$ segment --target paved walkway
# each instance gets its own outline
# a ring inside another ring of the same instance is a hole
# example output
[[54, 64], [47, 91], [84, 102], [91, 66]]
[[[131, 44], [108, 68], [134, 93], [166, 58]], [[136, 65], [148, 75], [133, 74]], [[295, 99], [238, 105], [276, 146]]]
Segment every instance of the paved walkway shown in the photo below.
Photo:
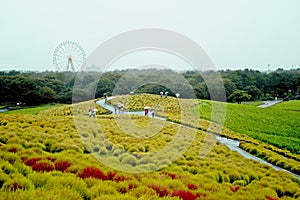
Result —
[[272, 106], [281, 102], [283, 101], [281, 100], [274, 100], [270, 101], [263, 101], [264, 104], [263, 104], [257, 107], [262, 108], [266, 108]]

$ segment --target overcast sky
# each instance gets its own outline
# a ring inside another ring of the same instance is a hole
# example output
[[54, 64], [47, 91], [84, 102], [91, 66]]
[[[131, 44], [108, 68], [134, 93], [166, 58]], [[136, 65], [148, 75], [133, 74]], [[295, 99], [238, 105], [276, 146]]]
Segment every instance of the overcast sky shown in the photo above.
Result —
[[[80, 1], [70, 0], [28, 0], [22, 1], [16, 0], [2, 1], [0, 8], [0, 70], [56, 70], [51, 61], [54, 48], [60, 43], [67, 40], [75, 41], [80, 44], [88, 55], [98, 46], [105, 41], [118, 34], [131, 30], [148, 27], [167, 29], [172, 30], [185, 35], [199, 44], [211, 58], [219, 69], [230, 69], [249, 68], [266, 70], [269, 63], [272, 70], [281, 67], [288, 69], [300, 66], [300, 1], [296, 0], [193, 0], [186, 1], [166, 0], [153, 0], [149, 1], [137, 0], [111, 0], [107, 1], [95, 0]], [[118, 66], [126, 66], [151, 64], [176, 65], [186, 67], [180, 60], [170, 58], [164, 55], [157, 56], [148, 54], [145, 52], [136, 56], [127, 57], [117, 62]]]

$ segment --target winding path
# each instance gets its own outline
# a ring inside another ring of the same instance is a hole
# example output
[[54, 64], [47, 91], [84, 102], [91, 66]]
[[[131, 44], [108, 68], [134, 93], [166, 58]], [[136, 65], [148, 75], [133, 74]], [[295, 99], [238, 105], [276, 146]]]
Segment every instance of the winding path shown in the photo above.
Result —
[[[277, 171], [280, 170], [284, 171], [300, 179], [300, 176], [293, 173], [289, 171], [282, 168], [278, 167], [263, 160], [241, 149], [239, 146], [240, 141], [227, 138], [222, 136], [216, 135], [215, 134], [216, 139], [222, 144], [226, 145], [230, 150], [235, 151], [242, 155], [244, 157], [248, 159], [252, 159], [259, 162], [270, 166]], [[113, 113], [117, 114], [120, 112], [115, 113], [115, 108], [109, 104], [107, 104], [105, 103], [105, 99], [101, 99], [96, 102], [98, 105], [112, 112]], [[136, 114], [142, 116], [144, 116], [144, 111], [124, 111], [119, 114]], [[155, 118], [162, 120], [167, 120], [164, 118], [155, 116]], [[114, 97], [110, 97], [106, 100], [110, 100], [117, 97], [118, 96], [112, 96]], [[179, 124], [179, 125], [184, 126], [186, 125]], [[277, 104], [278, 103], [282, 101], [277, 101]], [[187, 126], [185, 127], [192, 128], [188, 126]], [[276, 104], [276, 103], [271, 104], [273, 105]]]
[[270, 101], [263, 101], [264, 104], [263, 104], [257, 107], [262, 108], [266, 108], [272, 106], [281, 102], [283, 101], [281, 100], [274, 100]]

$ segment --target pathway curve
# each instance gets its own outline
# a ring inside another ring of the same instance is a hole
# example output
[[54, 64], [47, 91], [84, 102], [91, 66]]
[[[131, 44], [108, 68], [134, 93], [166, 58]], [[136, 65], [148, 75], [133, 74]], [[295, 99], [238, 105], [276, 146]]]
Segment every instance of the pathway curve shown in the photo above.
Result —
[[[217, 140], [222, 144], [226, 145], [230, 150], [235, 151], [242, 155], [244, 157], [248, 159], [251, 159], [270, 166], [277, 171], [280, 170], [284, 171], [300, 179], [300, 176], [293, 173], [289, 171], [282, 168], [278, 167], [259, 158], [247, 152], [240, 148], [239, 149], [239, 145], [240, 141], [227, 138], [219, 135], [215, 135]], [[105, 99], [101, 99], [96, 102], [98, 105], [112, 112], [113, 113], [115, 113], [115, 108], [109, 104], [107, 104], [105, 103]], [[117, 114], [136, 114], [142, 116], [144, 116], [144, 111], [124, 111], [120, 113], [117, 111], [116, 115]], [[155, 116], [155, 118], [163, 120], [167, 120], [164, 118]], [[106, 100], [110, 100], [117, 97], [118, 96], [113, 96], [115, 97], [110, 97]], [[179, 125], [184, 126], [186, 125], [179, 124]], [[185, 127], [192, 128], [188, 126], [187, 126]], [[275, 103], [271, 104], [274, 105]], [[282, 101], [277, 102], [278, 103]], [[170, 122], [173, 123], [175, 122]]]
[[270, 101], [263, 101], [264, 104], [263, 104], [257, 107], [262, 108], [266, 108], [272, 106], [281, 102], [283, 101], [281, 100], [274, 100]]

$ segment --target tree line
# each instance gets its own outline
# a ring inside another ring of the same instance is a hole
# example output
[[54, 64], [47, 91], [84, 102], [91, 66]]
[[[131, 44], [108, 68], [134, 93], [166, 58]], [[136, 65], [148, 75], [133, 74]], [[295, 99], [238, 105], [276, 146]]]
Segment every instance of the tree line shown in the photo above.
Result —
[[[102, 73], [98, 72], [82, 72], [78, 73], [68, 72], [54, 72], [50, 71], [40, 72], [0, 71], [0, 104], [5, 105], [20, 102], [29, 105], [35, 105], [52, 102], [65, 103], [69, 103], [87, 100], [92, 97], [97, 98], [102, 97], [106, 93], [110, 95], [141, 93], [147, 93], [160, 94], [160, 92], [167, 92], [169, 96], [174, 96], [178, 92], [182, 98], [191, 98], [212, 99], [212, 94], [219, 95], [224, 92], [226, 99], [219, 98], [220, 101], [238, 102], [256, 100], [269, 100], [277, 98], [284, 98], [293, 96], [299, 99], [300, 87], [300, 69], [285, 70], [280, 68], [275, 71], [269, 73], [251, 69], [239, 70], [205, 71], [206, 72], [189, 71], [181, 73], [166, 69], [162, 70], [153, 69], [141, 70], [119, 70]], [[73, 93], [80, 94], [74, 97]]]

